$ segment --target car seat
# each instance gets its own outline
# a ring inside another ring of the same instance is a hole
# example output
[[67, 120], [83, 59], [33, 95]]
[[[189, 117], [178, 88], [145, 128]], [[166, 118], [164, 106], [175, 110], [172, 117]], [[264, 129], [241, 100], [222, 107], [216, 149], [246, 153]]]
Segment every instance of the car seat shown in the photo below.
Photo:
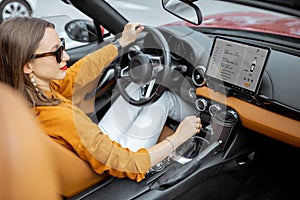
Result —
[[0, 145], [0, 174], [1, 180], [0, 195], [0, 199], [32, 199], [55, 200], [64, 197], [70, 197], [105, 179], [108, 175], [99, 175], [93, 172], [90, 166], [76, 155], [64, 147], [56, 143], [40, 131], [30, 112], [22, 102], [20, 97], [8, 86], [0, 84], [0, 132], [1, 136]]

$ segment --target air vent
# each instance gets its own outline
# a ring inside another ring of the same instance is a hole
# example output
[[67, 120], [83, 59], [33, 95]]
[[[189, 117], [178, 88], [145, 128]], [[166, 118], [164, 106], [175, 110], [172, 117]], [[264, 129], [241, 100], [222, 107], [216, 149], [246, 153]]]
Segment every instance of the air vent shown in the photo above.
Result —
[[204, 85], [205, 85], [206, 81], [204, 77], [204, 75], [206, 68], [203, 66], [198, 66], [193, 70], [192, 79], [195, 86], [200, 87]]

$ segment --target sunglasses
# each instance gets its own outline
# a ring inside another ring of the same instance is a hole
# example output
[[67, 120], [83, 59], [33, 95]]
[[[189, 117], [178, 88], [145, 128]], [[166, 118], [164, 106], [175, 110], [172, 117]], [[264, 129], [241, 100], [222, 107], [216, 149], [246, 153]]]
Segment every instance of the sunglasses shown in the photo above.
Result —
[[61, 39], [61, 43], [59, 47], [53, 52], [48, 52], [39, 54], [35, 54], [33, 55], [33, 59], [38, 58], [50, 56], [55, 56], [56, 58], [57, 63], [61, 63], [62, 59], [63, 52], [65, 49], [65, 42], [64, 38], [59, 38]]

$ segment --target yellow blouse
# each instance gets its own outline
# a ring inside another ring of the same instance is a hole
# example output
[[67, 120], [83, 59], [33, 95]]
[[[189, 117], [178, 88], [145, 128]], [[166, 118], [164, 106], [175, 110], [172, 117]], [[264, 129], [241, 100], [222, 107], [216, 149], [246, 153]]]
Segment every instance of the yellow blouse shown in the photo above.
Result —
[[94, 171], [100, 174], [107, 172], [111, 175], [121, 178], [126, 177], [139, 181], [145, 178], [145, 174], [150, 167], [150, 158], [147, 149], [141, 149], [136, 152], [132, 152], [125, 148], [123, 148], [117, 143], [110, 140], [100, 129], [97, 124], [93, 123], [87, 115], [74, 104], [75, 97], [77, 102], [81, 100], [73, 95], [87, 84], [99, 76], [104, 68], [117, 57], [117, 49], [112, 45], [108, 45], [84, 57], [67, 70], [67, 75], [63, 80], [55, 81], [51, 83], [52, 94], [59, 98], [62, 102], [57, 106], [37, 106], [35, 109], [37, 119], [41, 124], [44, 131], [46, 133], [57, 142], [76, 153], [82, 159], [86, 161], [90, 164]]

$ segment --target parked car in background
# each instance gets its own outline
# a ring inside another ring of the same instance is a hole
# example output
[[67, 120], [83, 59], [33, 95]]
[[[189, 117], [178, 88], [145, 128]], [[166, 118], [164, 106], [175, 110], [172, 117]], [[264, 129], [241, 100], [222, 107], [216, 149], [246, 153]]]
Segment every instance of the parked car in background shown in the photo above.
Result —
[[0, 0], [0, 23], [4, 20], [17, 16], [31, 16], [33, 11], [34, 11], [36, 6], [37, 0]]
[[81, 42], [75, 41], [68, 37], [68, 36], [65, 32], [64, 28], [67, 23], [74, 19], [84, 19], [92, 21], [91, 19], [77, 9], [71, 5], [67, 4], [60, 0], [50, 0], [52, 1], [44, 0], [0, 0], [0, 23], [5, 20], [18, 16], [22, 16], [27, 17], [31, 16], [36, 17], [40, 17], [48, 20], [55, 24], [57, 30], [60, 37], [64, 37], [66, 40], [66, 48], [68, 49], [78, 47], [86, 44], [85, 42]]
[[61, 15], [65, 15], [70, 17], [72, 19], [76, 19], [81, 18], [85, 19], [88, 18], [87, 16], [76, 9], [72, 6], [63, 2], [64, 1], [58, 0], [50, 0], [52, 1], [44, 0], [0, 0], [0, 22], [16, 16], [26, 16], [45, 17]]

